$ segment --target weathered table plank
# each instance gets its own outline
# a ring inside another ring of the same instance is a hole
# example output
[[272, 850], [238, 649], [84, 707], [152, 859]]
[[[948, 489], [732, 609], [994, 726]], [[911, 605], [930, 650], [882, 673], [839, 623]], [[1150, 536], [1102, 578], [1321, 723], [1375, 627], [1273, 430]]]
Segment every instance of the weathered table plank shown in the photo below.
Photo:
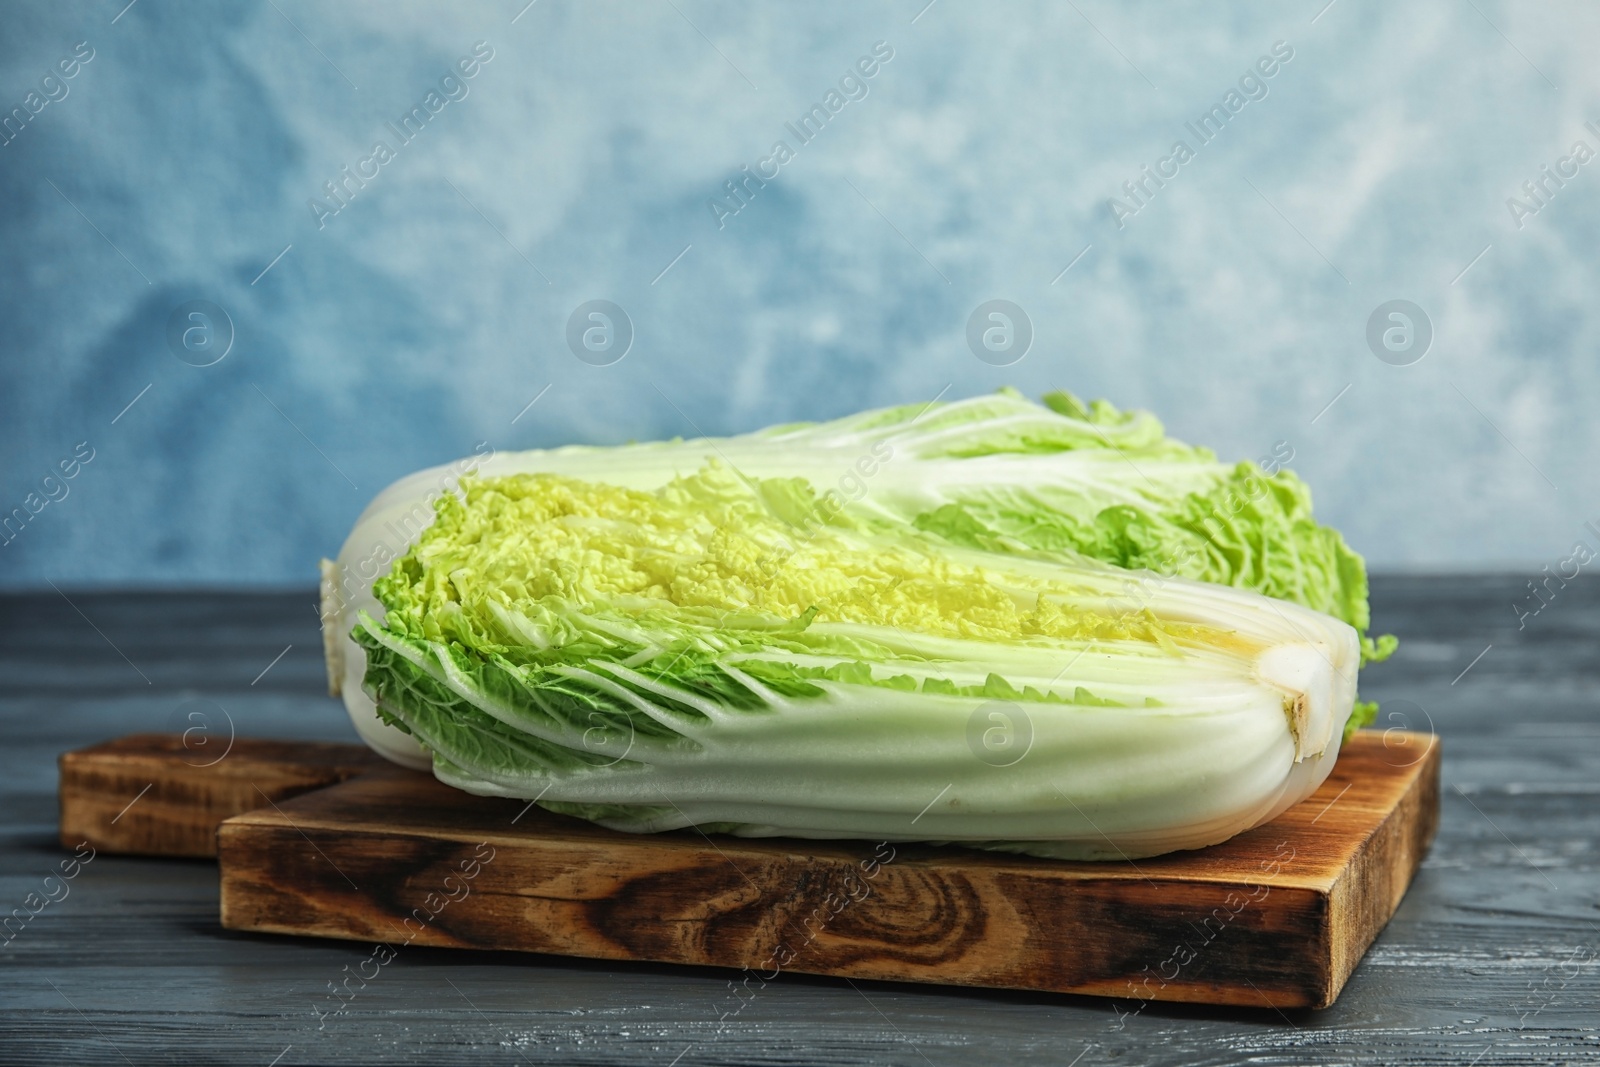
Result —
[[[1600, 798], [1600, 582], [1581, 579], [1519, 633], [1510, 608], [1526, 577], [1384, 578], [1373, 583], [1376, 623], [1406, 639], [1395, 659], [1364, 676], [1362, 689], [1413, 728], [1433, 727], [1446, 738], [1440, 834], [1404, 902], [1332, 1008], [1321, 1012], [1228, 1010], [1153, 1003], [1134, 1016], [1091, 998], [950, 989], [783, 974], [747, 1004], [733, 997], [725, 971], [409, 947], [321, 1030], [314, 1009], [328, 986], [370, 955], [370, 946], [228, 933], [220, 928], [214, 864], [98, 855], [0, 951], [0, 1059], [31, 1062], [246, 1063], [469, 1063], [692, 1064], [1014, 1064], [1197, 1063], [1495, 1064], [1600, 1061], [1600, 852], [1594, 820]], [[56, 841], [55, 762], [60, 752], [140, 730], [170, 730], [184, 702], [204, 697], [227, 711], [239, 736], [355, 741], [341, 710], [324, 696], [313, 596], [68, 594], [137, 667], [137, 671], [57, 595], [0, 597], [0, 914], [21, 906], [67, 856]], [[253, 686], [250, 682], [290, 643], [295, 646]]]

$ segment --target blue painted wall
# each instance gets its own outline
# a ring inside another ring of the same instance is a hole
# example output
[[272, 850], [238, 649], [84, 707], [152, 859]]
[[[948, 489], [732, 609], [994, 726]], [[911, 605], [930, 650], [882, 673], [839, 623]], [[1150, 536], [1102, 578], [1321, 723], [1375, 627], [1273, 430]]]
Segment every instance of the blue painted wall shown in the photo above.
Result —
[[[1157, 4], [806, 4], [505, 2], [437, 5], [25, 0], [0, 10], [0, 104], [10, 117], [0, 151], [0, 508], [42, 506], [0, 552], [0, 585], [307, 584], [371, 495], [398, 475], [472, 451], [730, 431], [1014, 384], [1033, 394], [1055, 386], [1155, 410], [1179, 436], [1249, 459], [1287, 442], [1320, 507], [1380, 568], [1537, 567], [1563, 557], [1597, 517], [1600, 166], [1573, 146], [1600, 149], [1600, 9], [1576, 3]], [[964, 337], [970, 312], [993, 297], [1017, 302], [1035, 330], [1027, 356], [1003, 369], [975, 358]], [[623, 307], [636, 333], [626, 359], [580, 361], [566, 344], [568, 316], [592, 298]], [[1377, 358], [1366, 339], [1373, 309], [1396, 298], [1415, 302], [1432, 326], [1429, 350]], [[743, 166], [774, 177], [729, 199]], [[194, 300], [220, 306], [231, 323], [187, 317]], [[816, 104], [828, 120], [815, 135], [797, 124]]]

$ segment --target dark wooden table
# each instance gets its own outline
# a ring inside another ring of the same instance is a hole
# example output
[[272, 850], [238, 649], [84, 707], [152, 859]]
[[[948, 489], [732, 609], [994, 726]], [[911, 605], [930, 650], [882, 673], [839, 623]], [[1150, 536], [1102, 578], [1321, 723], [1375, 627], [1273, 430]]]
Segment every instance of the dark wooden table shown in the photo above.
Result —
[[[1600, 580], [1571, 583], [1519, 632], [1512, 605], [1528, 595], [1521, 576], [1384, 578], [1374, 583], [1377, 624], [1402, 636], [1400, 653], [1364, 678], [1364, 694], [1385, 701], [1385, 725], [1436, 730], [1445, 740], [1443, 816], [1438, 838], [1410, 893], [1333, 1008], [1320, 1012], [1241, 1011], [1154, 1005], [1124, 1019], [1104, 1000], [836, 980], [784, 974], [740, 1011], [722, 971], [407, 948], [321, 1029], [314, 1008], [372, 946], [227, 933], [217, 925], [217, 870], [208, 862], [96, 857], [0, 951], [0, 1062], [271, 1063], [888, 1064], [1422, 1064], [1600, 1062], [1600, 714]], [[239, 736], [355, 740], [342, 708], [326, 696], [313, 594], [85, 594], [0, 596], [0, 916], [24, 905], [67, 856], [56, 843], [56, 757], [61, 751], [130, 732], [193, 727], [201, 710], [224, 741], [229, 717]]]

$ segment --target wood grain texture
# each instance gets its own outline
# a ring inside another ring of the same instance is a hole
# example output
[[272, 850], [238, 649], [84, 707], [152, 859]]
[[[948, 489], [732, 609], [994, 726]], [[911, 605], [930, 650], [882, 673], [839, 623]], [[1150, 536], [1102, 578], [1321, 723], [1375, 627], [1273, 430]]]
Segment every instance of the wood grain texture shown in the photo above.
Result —
[[1279, 1007], [1327, 1006], [1398, 904], [1437, 827], [1439, 746], [1428, 734], [1358, 734], [1320, 791], [1266, 826], [1209, 849], [1131, 862], [1069, 863], [950, 848], [672, 834], [628, 835], [500, 799], [479, 798], [400, 770], [366, 776], [226, 820], [219, 829], [222, 923], [230, 929], [375, 941], [722, 966], [772, 975], [784, 971], [1175, 1001]]
[[339, 782], [387, 764], [364, 746], [243, 739], [223, 735], [207, 739], [179, 734], [139, 734], [62, 754], [59, 759], [59, 837], [64, 848], [86, 841], [100, 852], [162, 856], [203, 857], [216, 856], [216, 828], [225, 818]]

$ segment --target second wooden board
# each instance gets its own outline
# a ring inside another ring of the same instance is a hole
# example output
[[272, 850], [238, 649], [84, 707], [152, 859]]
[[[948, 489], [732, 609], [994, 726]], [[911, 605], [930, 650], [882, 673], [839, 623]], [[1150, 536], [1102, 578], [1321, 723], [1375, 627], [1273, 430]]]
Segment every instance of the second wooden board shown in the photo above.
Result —
[[475, 797], [398, 769], [380, 771], [224, 821], [218, 831], [223, 925], [233, 929], [372, 941], [375, 965], [412, 944], [712, 965], [743, 969], [742, 988], [753, 989], [782, 971], [1106, 995], [1130, 1001], [1165, 1000], [1275, 1007], [1328, 1005], [1395, 910], [1432, 838], [1438, 815], [1438, 744], [1431, 735], [1357, 733], [1320, 791], [1276, 820], [1217, 847], [1132, 862], [1067, 863], [954, 848], [713, 836], [692, 832], [629, 836], [511, 801]]

